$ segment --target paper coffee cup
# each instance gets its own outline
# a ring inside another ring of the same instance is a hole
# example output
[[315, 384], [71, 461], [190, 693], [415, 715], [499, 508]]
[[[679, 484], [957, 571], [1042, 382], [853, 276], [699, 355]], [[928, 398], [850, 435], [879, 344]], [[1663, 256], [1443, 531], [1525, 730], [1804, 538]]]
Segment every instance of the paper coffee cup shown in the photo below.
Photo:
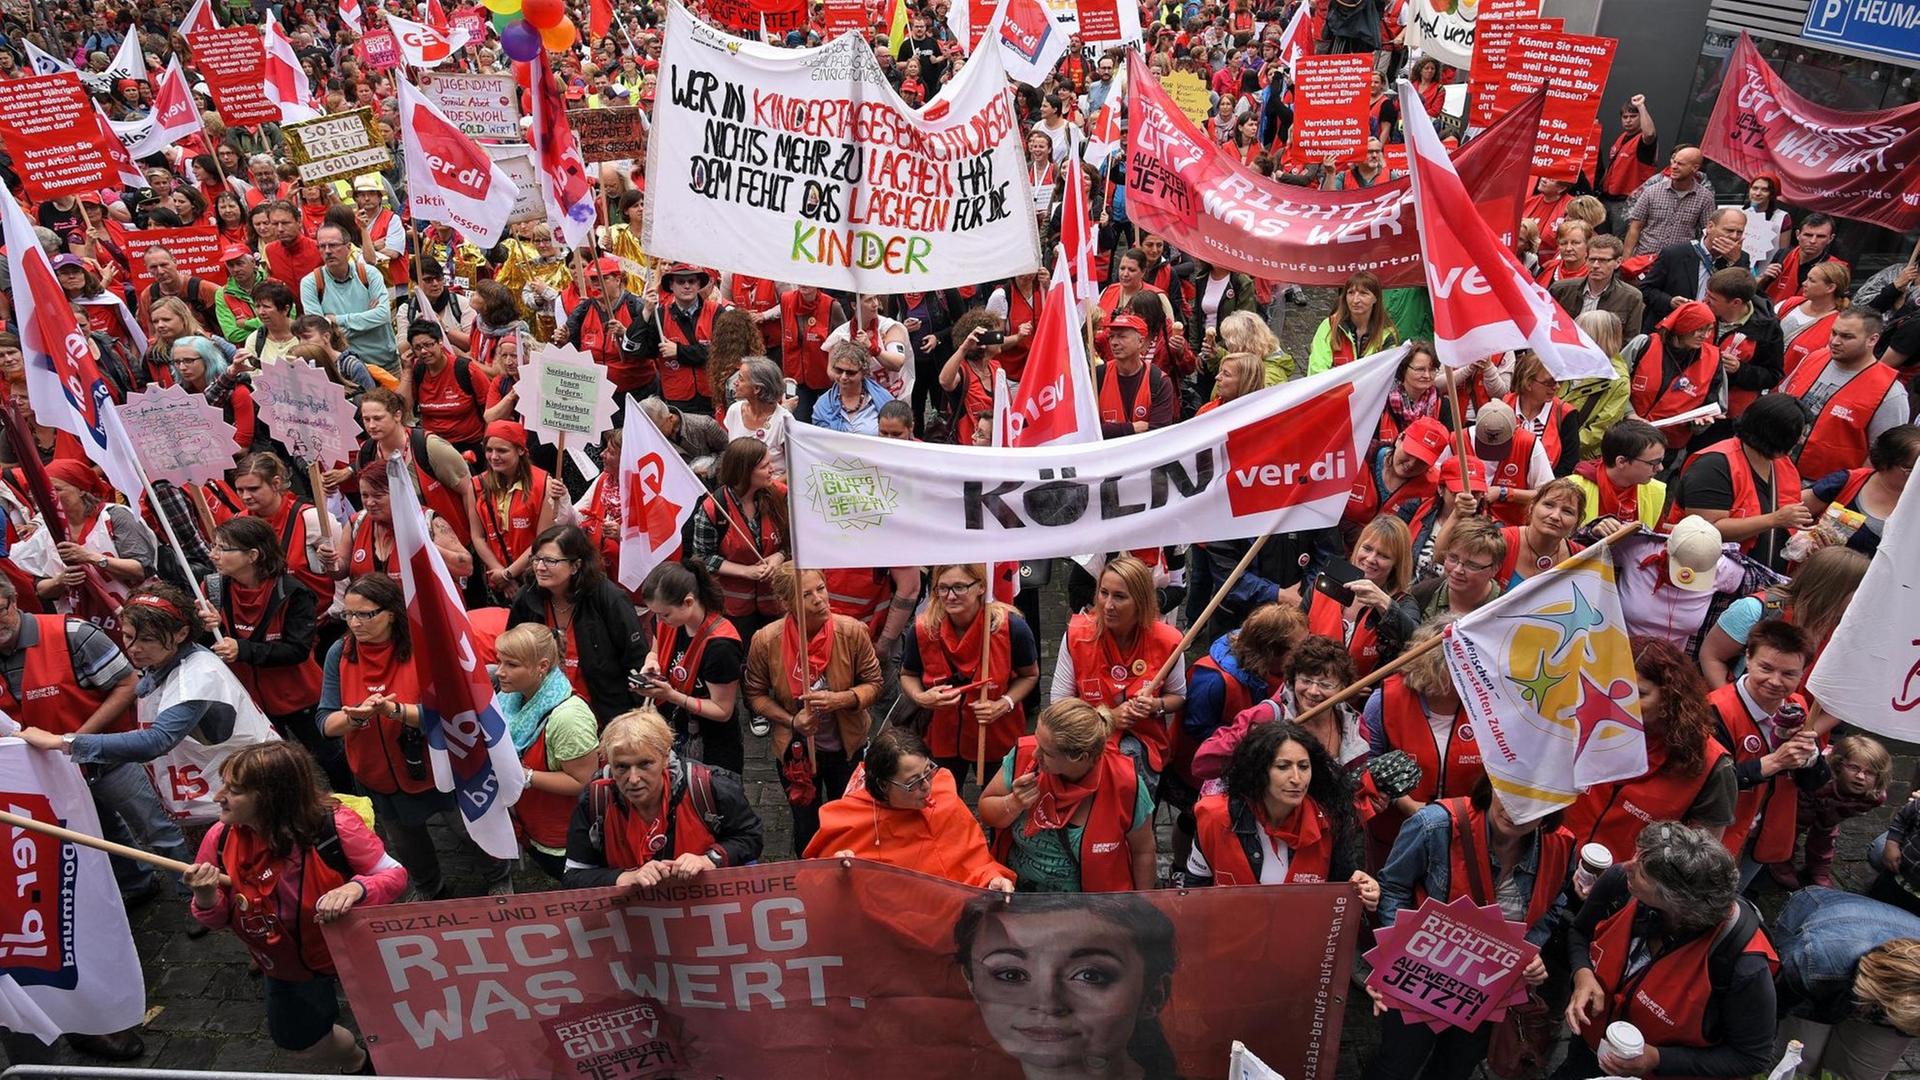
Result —
[[1611, 868], [1614, 860], [1609, 848], [1599, 843], [1587, 843], [1580, 850], [1580, 860], [1584, 867], [1589, 868], [1596, 877]]
[[1645, 1049], [1644, 1036], [1635, 1025], [1624, 1021], [1616, 1021], [1607, 1027], [1604, 1043], [1605, 1048], [1616, 1059], [1630, 1059], [1638, 1057]]

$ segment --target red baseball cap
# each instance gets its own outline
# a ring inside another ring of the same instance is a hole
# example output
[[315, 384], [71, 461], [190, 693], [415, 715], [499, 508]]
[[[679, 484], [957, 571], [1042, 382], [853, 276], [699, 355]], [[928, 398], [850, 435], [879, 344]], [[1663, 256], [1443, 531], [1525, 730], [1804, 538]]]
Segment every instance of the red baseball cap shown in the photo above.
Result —
[[233, 243], [226, 246], [221, 252], [221, 263], [227, 263], [239, 258], [252, 257], [256, 254], [244, 244]]
[[617, 257], [609, 255], [604, 255], [597, 260], [590, 262], [585, 269], [585, 273], [597, 276], [606, 276], [620, 274], [622, 270], [621, 263]]
[[1144, 335], [1149, 331], [1144, 319], [1138, 315], [1130, 312], [1123, 312], [1112, 317], [1108, 322], [1109, 332], [1122, 329], [1128, 329]]
[[1433, 465], [1448, 446], [1451, 437], [1448, 429], [1434, 417], [1420, 417], [1411, 423], [1402, 434], [1400, 445], [1407, 453], [1429, 466]]

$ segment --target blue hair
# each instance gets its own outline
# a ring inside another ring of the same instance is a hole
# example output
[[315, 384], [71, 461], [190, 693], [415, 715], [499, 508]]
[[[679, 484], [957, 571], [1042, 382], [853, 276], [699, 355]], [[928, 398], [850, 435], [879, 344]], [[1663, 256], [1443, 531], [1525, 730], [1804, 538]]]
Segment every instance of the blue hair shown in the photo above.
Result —
[[202, 360], [205, 368], [207, 384], [210, 384], [224, 374], [230, 365], [228, 353], [222, 347], [220, 343], [209, 337], [198, 335], [190, 335], [174, 340], [174, 347], [186, 346], [194, 350]]

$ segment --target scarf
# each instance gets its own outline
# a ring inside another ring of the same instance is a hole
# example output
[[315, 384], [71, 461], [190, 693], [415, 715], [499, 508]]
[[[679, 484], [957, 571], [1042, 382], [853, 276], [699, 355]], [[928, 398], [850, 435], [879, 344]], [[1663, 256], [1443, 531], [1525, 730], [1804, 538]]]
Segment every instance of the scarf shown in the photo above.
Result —
[[272, 943], [282, 939], [284, 931], [274, 899], [279, 878], [276, 865], [282, 861], [275, 857], [262, 837], [250, 827], [232, 826], [226, 832], [233, 849], [233, 858], [225, 867], [231, 882], [234, 908], [250, 915], [262, 943]]
[[1576, 475], [1581, 475], [1593, 482], [1596, 489], [1598, 506], [1594, 508], [1599, 515], [1612, 515], [1625, 524], [1639, 519], [1638, 487], [1630, 487], [1623, 490], [1613, 486], [1603, 464], [1597, 461], [1586, 461], [1576, 466]]
[[551, 670], [530, 698], [517, 692], [501, 692], [496, 696], [495, 707], [506, 719], [516, 752], [525, 753], [543, 732], [545, 719], [553, 709], [573, 694], [571, 684], [562, 668]]
[[807, 661], [804, 676], [799, 657], [797, 644], [801, 635], [797, 620], [793, 615], [788, 615], [783, 622], [781, 641], [781, 660], [792, 696], [797, 701], [809, 690], [812, 684], [822, 679], [831, 660], [833, 639], [831, 616], [823, 620], [821, 627], [807, 644]]
[[1403, 427], [1414, 419], [1437, 416], [1440, 396], [1437, 386], [1432, 387], [1420, 398], [1412, 402], [1408, 402], [1403, 392], [1403, 385], [1395, 380], [1390, 390], [1387, 406], [1390, 414], [1399, 420]]
[[1253, 808], [1257, 822], [1268, 837], [1277, 844], [1283, 844], [1291, 851], [1297, 852], [1312, 848], [1321, 841], [1322, 831], [1318, 814], [1314, 809], [1311, 796], [1303, 798], [1285, 820], [1276, 824], [1269, 821], [1263, 799], [1256, 801]]
[[1043, 832], [1066, 828], [1081, 804], [1095, 795], [1106, 763], [1101, 759], [1078, 781], [1070, 781], [1044, 770], [1038, 770], [1038, 798], [1026, 815], [1023, 825], [1023, 836], [1032, 837]]

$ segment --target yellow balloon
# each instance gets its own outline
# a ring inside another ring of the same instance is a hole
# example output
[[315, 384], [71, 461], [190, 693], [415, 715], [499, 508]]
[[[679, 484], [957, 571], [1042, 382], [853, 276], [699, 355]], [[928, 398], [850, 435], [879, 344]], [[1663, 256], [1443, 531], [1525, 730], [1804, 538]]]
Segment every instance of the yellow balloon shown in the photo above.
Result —
[[521, 0], [481, 0], [481, 5], [494, 14], [508, 15], [518, 13], [521, 9]]
[[570, 49], [578, 40], [577, 30], [570, 17], [563, 17], [561, 21], [553, 26], [539, 30], [544, 47], [549, 51], [558, 52]]

